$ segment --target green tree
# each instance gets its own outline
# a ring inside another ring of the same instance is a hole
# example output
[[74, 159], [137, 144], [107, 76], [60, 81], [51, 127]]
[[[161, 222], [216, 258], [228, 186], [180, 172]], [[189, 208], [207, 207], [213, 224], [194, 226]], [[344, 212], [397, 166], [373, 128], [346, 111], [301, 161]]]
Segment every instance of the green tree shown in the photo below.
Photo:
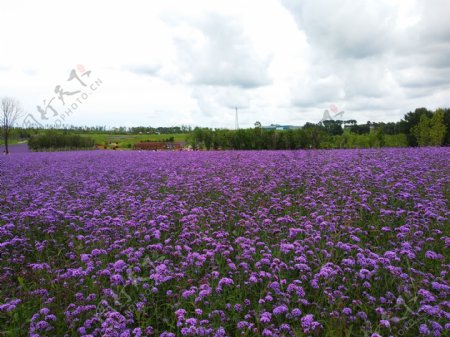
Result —
[[342, 127], [343, 121], [337, 120], [326, 120], [322, 122], [321, 123], [327, 132], [332, 135], [340, 135], [343, 133], [343, 129]]
[[375, 129], [374, 134], [377, 142], [377, 146], [382, 147], [386, 146], [385, 145], [385, 136], [384, 129], [382, 125], [380, 125]]
[[446, 135], [444, 141], [444, 145], [450, 145], [450, 109], [446, 108], [444, 110], [443, 108], [444, 114], [444, 123], [446, 127]]
[[431, 141], [430, 136], [431, 123], [431, 119], [424, 114], [423, 113], [420, 117], [419, 123], [415, 125], [411, 128], [411, 132], [412, 134], [416, 139], [417, 144], [420, 146], [425, 146], [430, 145]]
[[303, 128], [308, 144], [307, 148], [312, 148], [317, 149], [321, 147], [321, 143], [325, 141], [327, 141], [330, 136], [322, 125], [314, 124], [310, 123], [306, 123], [304, 127]]
[[444, 123], [444, 111], [441, 109], [439, 109], [434, 112], [430, 118], [425, 114], [421, 115], [419, 123], [412, 128], [411, 132], [416, 139], [419, 146], [439, 146], [443, 144], [446, 133], [446, 126]]
[[406, 134], [408, 139], [409, 146], [414, 146], [421, 145], [417, 143], [417, 138], [413, 132], [413, 128], [418, 125], [423, 115], [427, 116], [427, 118], [431, 118], [433, 113], [425, 108], [418, 108], [413, 112], [408, 112], [404, 117], [398, 124], [399, 131]]
[[439, 146], [443, 144], [446, 134], [447, 129], [445, 124], [444, 123], [444, 110], [442, 109], [437, 109], [434, 113], [432, 119], [431, 117], [430, 126], [430, 136], [431, 144], [429, 145]]

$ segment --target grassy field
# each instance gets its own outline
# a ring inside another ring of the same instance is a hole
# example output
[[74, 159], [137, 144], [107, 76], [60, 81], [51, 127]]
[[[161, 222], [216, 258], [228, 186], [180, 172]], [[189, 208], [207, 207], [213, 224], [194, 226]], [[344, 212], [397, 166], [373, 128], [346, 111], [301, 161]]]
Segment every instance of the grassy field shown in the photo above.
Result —
[[109, 144], [114, 143], [118, 144], [119, 149], [128, 149], [132, 148], [133, 144], [137, 143], [141, 141], [161, 141], [170, 137], [174, 137], [174, 141], [185, 141], [187, 134], [115, 134], [93, 133], [79, 133], [79, 135], [93, 138], [96, 144], [105, 145], [105, 143]]
[[[108, 148], [111, 148], [111, 144], [116, 143], [119, 149], [131, 149], [133, 146], [133, 144], [143, 141], [162, 141], [169, 138], [173, 137], [175, 141], [185, 141], [188, 134], [117, 134], [95, 133], [74, 133], [83, 137], [89, 137], [94, 139], [95, 144], [102, 145], [108, 144]], [[21, 140], [20, 138], [12, 137], [9, 140], [9, 144], [12, 145], [26, 142], [26, 140]], [[0, 145], [4, 145], [4, 140], [0, 138]]]
[[[9, 139], [8, 144], [12, 145], [17, 144], [21, 141], [19, 140], [14, 138], [10, 138], [12, 139]], [[4, 140], [2, 139], [0, 139], [0, 145], [4, 145]]]

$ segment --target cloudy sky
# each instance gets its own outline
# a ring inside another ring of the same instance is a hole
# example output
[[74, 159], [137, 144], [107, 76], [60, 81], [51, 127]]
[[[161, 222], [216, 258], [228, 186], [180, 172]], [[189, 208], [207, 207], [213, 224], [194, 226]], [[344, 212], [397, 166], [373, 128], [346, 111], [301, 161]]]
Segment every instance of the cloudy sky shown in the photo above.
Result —
[[1, 0], [0, 8], [0, 97], [12, 96], [20, 100], [30, 120], [43, 124], [52, 124], [63, 116], [66, 124], [80, 125], [131, 126], [144, 125], [148, 126], [195, 125], [223, 128], [234, 128], [234, 108], [238, 106], [240, 127], [249, 127], [259, 120], [263, 125], [273, 123], [301, 125], [308, 121], [318, 122], [326, 109], [333, 105], [344, 111], [344, 119], [355, 119], [359, 121], [397, 121], [408, 111], [424, 106], [430, 109], [450, 106], [450, 7], [447, 0], [243, 0], [85, 1], [35, 1]]

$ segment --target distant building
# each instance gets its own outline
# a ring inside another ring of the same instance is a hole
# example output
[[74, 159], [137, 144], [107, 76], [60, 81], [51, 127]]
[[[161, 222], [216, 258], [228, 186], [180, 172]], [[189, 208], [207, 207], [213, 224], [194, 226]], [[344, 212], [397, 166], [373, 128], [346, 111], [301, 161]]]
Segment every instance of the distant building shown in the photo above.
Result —
[[299, 126], [287, 125], [273, 124], [272, 124], [268, 126], [262, 126], [261, 128], [265, 130], [290, 130], [302, 128]]

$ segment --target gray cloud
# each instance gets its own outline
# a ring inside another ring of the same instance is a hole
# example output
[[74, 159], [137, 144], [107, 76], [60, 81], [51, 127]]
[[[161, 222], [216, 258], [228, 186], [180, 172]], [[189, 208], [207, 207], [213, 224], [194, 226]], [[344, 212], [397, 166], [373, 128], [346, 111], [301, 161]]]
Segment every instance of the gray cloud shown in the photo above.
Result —
[[216, 118], [219, 114], [219, 116], [225, 112], [229, 113], [237, 107], [241, 109], [244, 108], [248, 108], [250, 103], [250, 99], [248, 95], [245, 91], [235, 87], [207, 86], [197, 86], [193, 91], [192, 97], [196, 99], [199, 109], [207, 116]]
[[[429, 1], [421, 1], [421, 16], [418, 23], [402, 34], [402, 40], [394, 50], [392, 58], [392, 62], [393, 73], [399, 85], [406, 89], [417, 88], [421, 89], [418, 96], [422, 97], [442, 88], [448, 88], [450, 84], [450, 22], [448, 18], [449, 13], [447, 1], [435, 0]], [[417, 95], [417, 89], [413, 95]], [[410, 96], [411, 92], [406, 93]]]
[[294, 88], [292, 93], [293, 97], [292, 103], [297, 106], [302, 107], [316, 107], [322, 105], [326, 105], [342, 99], [345, 97], [345, 92], [343, 88], [341, 80], [337, 77], [333, 76], [322, 78], [318, 78], [301, 83], [295, 88]]
[[363, 0], [359, 1], [347, 0], [342, 1], [326, 0], [307, 0], [303, 1], [289, 0], [282, 0], [284, 4], [291, 12], [299, 28], [305, 32], [309, 43], [314, 47], [322, 50], [331, 56], [339, 58], [349, 58], [356, 59], [363, 58], [384, 53], [389, 47], [392, 40], [392, 29], [395, 23], [396, 12], [385, 3], [375, 0]]
[[435, 43], [430, 45], [423, 44], [419, 44], [413, 47], [406, 50], [402, 50], [398, 52], [396, 62], [396, 68], [402, 68], [414, 66], [440, 69], [441, 68], [446, 68], [450, 67], [450, 43]]
[[201, 38], [177, 38], [175, 41], [182, 71], [187, 74], [191, 83], [199, 85], [228, 86], [236, 86], [244, 89], [260, 87], [271, 83], [268, 73], [269, 58], [257, 54], [253, 48], [250, 40], [245, 35], [239, 21], [235, 18], [215, 13], [211, 13], [194, 22], [190, 22], [191, 26], [201, 33]]
[[[371, 0], [352, 1], [312, 0], [297, 1], [293, 0], [281, 0], [291, 13], [299, 29], [303, 31], [312, 50], [312, 62], [305, 79], [301, 79], [292, 92], [292, 104], [301, 107], [321, 106], [326, 103], [343, 102], [350, 108], [362, 110], [366, 101], [367, 108], [383, 111], [398, 111], [402, 105], [406, 107], [411, 103], [404, 100], [413, 99], [420, 101], [439, 92], [441, 97], [449, 94], [450, 84], [450, 25], [446, 1], [440, 0], [420, 1], [416, 8], [417, 17], [405, 25], [398, 7], [393, 3]], [[333, 83], [323, 80], [333, 78]]]
[[375, 98], [379, 98], [384, 97], [390, 94], [390, 90], [395, 86], [390, 77], [390, 72], [382, 62], [361, 61], [346, 67], [344, 73], [346, 98], [349, 99], [356, 97]]
[[440, 68], [429, 68], [417, 67], [415, 68], [408, 68], [401, 70], [396, 73], [396, 77], [399, 84], [406, 88], [430, 88], [439, 87], [447, 85], [450, 85], [450, 67], [442, 69]]
[[415, 32], [418, 36], [421, 42], [436, 43], [443, 42], [448, 44], [450, 40], [450, 21], [447, 19], [450, 15], [449, 5], [447, 0], [422, 0], [419, 1], [421, 8], [421, 19]]

